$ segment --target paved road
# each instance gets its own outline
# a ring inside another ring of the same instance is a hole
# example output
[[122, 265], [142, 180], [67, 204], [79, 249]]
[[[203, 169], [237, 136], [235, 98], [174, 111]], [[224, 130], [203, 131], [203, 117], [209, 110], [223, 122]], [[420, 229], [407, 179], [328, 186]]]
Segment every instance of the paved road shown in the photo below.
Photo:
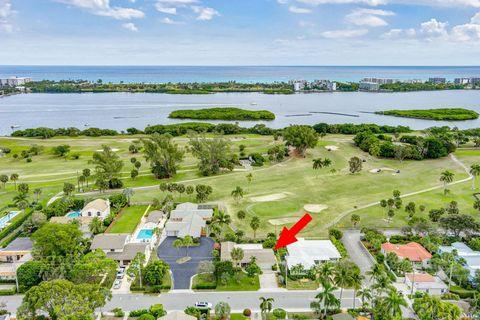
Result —
[[363, 275], [368, 271], [369, 271], [371, 267], [374, 263], [374, 261], [370, 255], [366, 253], [360, 242], [361, 238], [361, 234], [359, 230], [345, 230], [342, 240], [349, 254], [351, 259], [354, 263], [358, 265]]
[[[124, 310], [129, 311], [143, 308], [147, 308], [156, 303], [160, 303], [164, 305], [166, 309], [170, 311], [177, 310], [182, 310], [198, 301], [207, 301], [214, 305], [220, 301], [224, 301], [228, 303], [233, 311], [241, 311], [246, 308], [251, 308], [254, 312], [259, 311], [260, 297], [270, 297], [275, 299], [274, 307], [280, 307], [290, 311], [310, 311], [310, 303], [318, 292], [312, 291], [283, 291], [278, 290], [268, 292], [264, 291], [248, 292], [200, 292], [196, 293], [183, 291], [165, 293], [158, 296], [151, 296], [139, 294], [122, 294], [114, 295], [111, 301], [104, 307], [97, 311], [109, 311], [116, 307], [120, 307]], [[15, 313], [21, 302], [22, 296], [5, 296], [0, 298], [0, 302], [6, 302], [8, 311]], [[342, 307], [351, 308], [353, 305], [353, 290], [344, 290]], [[357, 298], [357, 306], [361, 304]], [[338, 298], [339, 292], [336, 293]]]
[[185, 256], [186, 252], [186, 248], [180, 248], [178, 249], [173, 247], [173, 242], [178, 238], [174, 237], [167, 237], [158, 248], [157, 255], [159, 259], [163, 260], [169, 264], [173, 275], [173, 289], [190, 289], [190, 283], [191, 277], [197, 273], [197, 268], [200, 261], [213, 260], [212, 253], [214, 241], [212, 239], [205, 237], [200, 238], [201, 244], [198, 246], [190, 247], [188, 250], [188, 255], [192, 259], [184, 264], [179, 264], [175, 261], [180, 258]]

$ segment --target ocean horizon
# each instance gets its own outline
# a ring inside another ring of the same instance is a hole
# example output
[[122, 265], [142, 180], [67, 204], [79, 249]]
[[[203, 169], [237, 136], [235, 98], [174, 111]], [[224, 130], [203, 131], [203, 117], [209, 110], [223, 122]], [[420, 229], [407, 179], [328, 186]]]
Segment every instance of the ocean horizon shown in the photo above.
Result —
[[141, 83], [196, 82], [224, 82], [233, 81], [247, 83], [261, 82], [265, 83], [284, 82], [295, 79], [309, 80], [324, 79], [349, 82], [357, 82], [366, 77], [390, 78], [402, 80], [415, 79], [427, 80], [431, 77], [444, 77], [450, 81], [458, 77], [480, 77], [480, 66], [311, 66], [307, 65], [301, 66], [183, 66], [169, 66], [139, 65], [135, 66], [73, 65], [2, 65], [0, 69], [0, 77], [9, 77], [13, 76], [26, 77], [32, 77], [34, 81], [47, 80], [57, 81], [62, 80], [79, 80], [96, 81], [100, 79], [104, 82], [115, 83]]

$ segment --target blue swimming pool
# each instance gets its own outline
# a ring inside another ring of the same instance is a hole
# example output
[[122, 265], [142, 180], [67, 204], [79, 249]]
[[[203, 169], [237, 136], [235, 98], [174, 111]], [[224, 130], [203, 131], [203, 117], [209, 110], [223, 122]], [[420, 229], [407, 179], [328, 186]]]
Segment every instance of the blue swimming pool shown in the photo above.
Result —
[[80, 210], [76, 210], [67, 214], [67, 217], [79, 217], [81, 216], [81, 212]]
[[10, 211], [10, 212], [6, 214], [1, 218], [0, 219], [0, 229], [3, 229], [10, 220], [11, 220], [21, 212], [19, 211]]
[[141, 229], [138, 234], [136, 238], [139, 240], [151, 239], [152, 238], [154, 233], [152, 229]]

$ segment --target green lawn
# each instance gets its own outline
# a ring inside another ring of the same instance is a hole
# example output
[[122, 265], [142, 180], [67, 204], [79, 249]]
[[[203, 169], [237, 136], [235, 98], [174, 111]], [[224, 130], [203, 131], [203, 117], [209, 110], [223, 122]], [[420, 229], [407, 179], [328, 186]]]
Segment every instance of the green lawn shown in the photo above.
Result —
[[219, 283], [217, 285], [217, 291], [256, 291], [260, 289], [259, 278], [258, 276], [251, 278], [242, 272], [237, 272], [237, 274], [230, 279], [226, 285]]
[[[268, 162], [264, 167], [255, 167], [252, 173], [253, 181], [248, 183], [245, 171], [234, 171], [211, 177], [201, 177], [196, 167], [197, 161], [190, 153], [186, 154], [175, 178], [161, 181], [154, 179], [141, 153], [132, 155], [128, 151], [128, 145], [144, 136], [101, 137], [97, 138], [79, 137], [61, 137], [45, 140], [39, 139], [0, 137], [0, 146], [13, 149], [10, 155], [0, 158], [0, 174], [20, 173], [19, 183], [28, 183], [30, 187], [30, 200], [33, 200], [32, 189], [41, 188], [40, 202], [45, 204], [47, 200], [62, 190], [64, 182], [76, 183], [77, 172], [91, 166], [88, 162], [95, 151], [100, 149], [102, 144], [109, 144], [124, 161], [122, 177], [125, 187], [147, 187], [135, 190], [132, 202], [147, 202], [155, 198], [162, 198], [167, 194], [159, 192], [158, 185], [162, 182], [178, 182], [186, 185], [207, 184], [214, 189], [209, 201], [223, 203], [232, 217], [234, 228], [244, 230], [247, 238], [253, 238], [253, 231], [250, 226], [251, 217], [258, 216], [261, 222], [255, 236], [263, 237], [269, 232], [280, 231], [283, 226], [289, 227], [305, 213], [304, 204], [321, 204], [329, 207], [320, 213], [312, 213], [314, 219], [300, 235], [308, 237], [325, 237], [328, 224], [343, 216], [340, 227], [351, 227], [349, 210], [390, 197], [393, 190], [398, 189], [404, 194], [439, 185], [440, 172], [448, 169], [455, 173], [455, 180], [466, 178], [465, 170], [448, 157], [434, 160], [400, 162], [392, 159], [380, 159], [366, 154], [353, 145], [351, 135], [328, 135], [320, 141], [315, 149], [309, 149], [305, 158], [293, 158], [277, 164]], [[452, 195], [442, 198], [440, 190], [412, 198], [418, 205], [424, 203], [429, 207], [452, 197], [459, 202], [463, 211], [471, 207], [470, 181], [452, 188]], [[272, 146], [283, 141], [274, 141], [273, 137], [248, 134], [228, 136], [232, 142], [232, 151], [238, 153], [240, 144], [246, 146], [245, 154], [257, 152], [264, 153]], [[382, 220], [384, 213], [378, 208], [374, 207], [359, 211], [362, 220], [360, 225], [388, 227], [398, 227], [406, 224], [405, 213], [398, 211], [391, 224]], [[111, 232], [131, 232], [138, 222], [141, 212], [133, 212], [116, 222]], [[13, 159], [12, 154], [28, 149], [33, 143], [44, 147], [43, 153], [34, 157], [31, 164], [22, 159]], [[56, 158], [51, 152], [51, 148], [61, 144], [70, 144], [73, 153], [80, 153], [80, 160]], [[480, 149], [458, 149], [455, 155], [468, 166], [480, 160]], [[0, 207], [10, 203], [16, 194], [13, 184], [8, 182], [5, 189], [0, 185]], [[364, 160], [362, 173], [351, 175], [348, 170], [348, 161], [354, 155]], [[332, 159], [332, 167], [313, 171], [312, 160], [319, 157]], [[140, 176], [134, 180], [128, 177], [132, 166], [130, 162], [131, 156], [142, 162]], [[238, 202], [232, 199], [231, 192], [237, 185], [245, 190], [245, 197]], [[195, 201], [194, 195], [189, 196], [174, 194], [176, 202]], [[402, 171], [396, 175], [387, 170], [377, 175], [369, 171], [378, 168], [388, 168]], [[258, 202], [253, 198], [281, 194], [276, 200]], [[176, 137], [175, 142], [181, 147], [187, 146], [187, 137]], [[245, 220], [239, 220], [235, 215], [240, 209], [248, 212]], [[330, 152], [325, 149], [326, 145], [334, 145], [340, 149]], [[92, 178], [88, 189], [92, 187]]]
[[130, 206], [132, 207], [127, 207], [122, 210], [118, 218], [114, 221], [112, 226], [108, 229], [108, 233], [132, 233], [135, 229], [143, 216], [148, 206]]
[[317, 281], [313, 281], [309, 279], [305, 279], [293, 281], [293, 280], [288, 279], [287, 284], [287, 289], [290, 290], [315, 290], [319, 288], [319, 284]]

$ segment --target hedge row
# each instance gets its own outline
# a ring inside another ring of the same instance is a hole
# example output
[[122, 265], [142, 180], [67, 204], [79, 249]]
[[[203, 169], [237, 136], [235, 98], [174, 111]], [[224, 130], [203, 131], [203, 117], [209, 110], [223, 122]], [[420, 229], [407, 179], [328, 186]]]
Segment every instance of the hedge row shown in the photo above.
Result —
[[18, 292], [17, 291], [15, 286], [10, 289], [0, 289], [0, 296], [7, 296], [14, 295]]
[[217, 288], [217, 284], [215, 283], [199, 283], [201, 284], [196, 284], [192, 286], [193, 289], [200, 290], [213, 290]]
[[335, 246], [341, 255], [343, 259], [349, 257], [348, 251], [346, 249], [344, 245], [341, 241], [342, 240], [337, 240], [335, 237], [331, 236], [330, 239], [331, 241]]

